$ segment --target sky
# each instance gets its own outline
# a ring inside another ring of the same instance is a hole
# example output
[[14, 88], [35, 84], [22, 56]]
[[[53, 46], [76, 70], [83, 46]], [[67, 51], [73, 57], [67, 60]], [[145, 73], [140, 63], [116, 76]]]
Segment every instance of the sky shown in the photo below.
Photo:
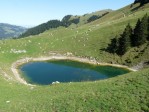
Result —
[[53, 19], [56, 19], [61, 20], [64, 16], [69, 14], [74, 15], [81, 15], [105, 9], [111, 9], [116, 10], [125, 6], [129, 4], [134, 2], [134, 0], [0, 0], [0, 23], [6, 23], [23, 26], [35, 26]]

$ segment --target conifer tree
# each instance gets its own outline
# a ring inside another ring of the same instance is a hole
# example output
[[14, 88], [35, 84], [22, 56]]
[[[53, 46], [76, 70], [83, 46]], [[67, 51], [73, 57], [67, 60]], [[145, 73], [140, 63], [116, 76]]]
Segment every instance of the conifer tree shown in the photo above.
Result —
[[132, 37], [131, 42], [133, 46], [137, 46], [143, 43], [144, 43], [144, 39], [143, 41], [140, 35], [141, 33], [140, 29], [141, 25], [141, 22], [139, 18], [138, 20], [134, 30], [134, 33]]
[[149, 30], [148, 29], [148, 15], [146, 13], [142, 19], [141, 23], [143, 31], [143, 34], [144, 38], [148, 39], [146, 38], [148, 38], [148, 34]]
[[117, 54], [118, 52], [118, 55], [123, 55], [128, 51], [131, 46], [131, 42], [132, 30], [131, 26], [128, 24], [125, 29], [123, 33], [119, 39], [119, 46]]
[[133, 42], [134, 46], [138, 46], [144, 44], [146, 42], [148, 35], [148, 18], [147, 14], [142, 18], [141, 22], [139, 18], [138, 21], [134, 30], [133, 40], [132, 44]]
[[124, 55], [126, 51], [127, 52], [131, 46], [139, 46], [143, 44], [148, 40], [149, 42], [149, 16], [147, 14], [140, 20], [139, 18], [136, 25], [134, 29], [134, 31], [132, 31], [132, 29], [130, 25], [128, 24], [125, 29], [123, 33], [121, 34], [119, 40], [117, 37], [111, 40], [111, 44], [109, 44], [108, 49], [109, 52], [112, 53], [117, 53], [119, 55]]
[[135, 0], [134, 3], [134, 4], [139, 3], [140, 3], [140, 6], [142, 6], [147, 3], [149, 3], [149, 0]]
[[108, 51], [111, 53], [117, 53], [119, 44], [118, 41], [118, 36], [114, 37], [116, 38], [111, 39], [111, 43], [109, 44]]
[[147, 39], [149, 42], [149, 15], [148, 18], [148, 35]]
[[147, 3], [149, 3], [149, 0], [140, 0], [140, 6], [142, 6]]
[[135, 4], [140, 2], [140, 0], [135, 0], [134, 3]]

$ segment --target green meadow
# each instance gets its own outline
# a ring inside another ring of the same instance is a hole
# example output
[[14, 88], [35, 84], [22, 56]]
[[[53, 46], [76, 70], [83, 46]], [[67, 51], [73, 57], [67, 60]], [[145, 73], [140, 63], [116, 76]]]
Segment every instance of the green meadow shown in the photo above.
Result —
[[[87, 24], [82, 23], [78, 25], [73, 24], [67, 28], [61, 27], [55, 29], [51, 29], [42, 33], [38, 35], [26, 37], [27, 38], [15, 39], [1, 40], [0, 43], [0, 112], [72, 112], [138, 112], [149, 112], [149, 70], [147, 65], [142, 69], [136, 72], [133, 72], [112, 78], [104, 80], [92, 82], [64, 83], [54, 85], [40, 86], [27, 86], [22, 84], [17, 81], [13, 74], [11, 70], [11, 65], [18, 60], [28, 57], [32, 57], [34, 58], [43, 56], [48, 57], [53, 53], [64, 55], [70, 52], [77, 57], [86, 57], [90, 59], [95, 59], [99, 62], [104, 63], [104, 62], [108, 63], [124, 65], [131, 67], [133, 67], [143, 62], [149, 62], [148, 54], [149, 52], [149, 47], [148, 43], [141, 45], [143, 46], [131, 48], [126, 54], [121, 57], [115, 54], [110, 54], [104, 50], [109, 44], [111, 39], [117, 35], [121, 34], [128, 23], [134, 28], [138, 19], [143, 17], [147, 13], [149, 16], [149, 4], [147, 4], [141, 8], [134, 10], [133, 9], [139, 5], [137, 4], [131, 7], [130, 5], [118, 10], [110, 12], [110, 13], [97, 20]], [[127, 60], [131, 61], [128, 64]]]

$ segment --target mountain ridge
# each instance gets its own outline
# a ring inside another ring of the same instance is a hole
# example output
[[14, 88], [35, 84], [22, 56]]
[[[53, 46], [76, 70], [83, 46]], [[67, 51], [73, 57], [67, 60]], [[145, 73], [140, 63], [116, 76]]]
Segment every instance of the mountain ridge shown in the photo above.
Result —
[[[96, 20], [102, 18], [100, 17], [104, 16], [110, 12], [112, 12], [112, 10], [110, 9], [106, 9], [104, 10], [98, 11], [82, 15], [83, 16], [74, 15], [76, 16], [72, 15], [67, 15], [63, 17], [61, 21], [56, 19], [55, 20], [51, 20], [45, 23], [43, 23], [32, 28], [30, 28], [25, 32], [21, 35], [20, 34], [20, 38], [26, 37], [32, 35], [37, 35], [44, 32], [45, 31], [53, 28], [57, 28], [62, 26], [63, 27], [68, 27], [72, 25], [78, 26], [77, 27], [82, 25]], [[91, 19], [90, 20], [90, 21], [87, 20]], [[96, 15], [96, 19], [95, 17]], [[94, 18], [91, 18], [92, 17]]]
[[4, 39], [15, 38], [16, 36], [16, 38], [21, 34], [27, 30], [27, 28], [21, 26], [13, 25], [6, 23], [0, 23], [0, 39]]

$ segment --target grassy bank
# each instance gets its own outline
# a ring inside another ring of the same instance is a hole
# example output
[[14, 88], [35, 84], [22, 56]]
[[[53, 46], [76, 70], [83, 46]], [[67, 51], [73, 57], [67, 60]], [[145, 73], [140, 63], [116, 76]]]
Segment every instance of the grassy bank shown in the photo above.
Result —
[[[33, 87], [25, 86], [20, 84], [7, 82], [1, 79], [0, 84], [1, 91], [0, 94], [1, 95], [0, 102], [0, 111], [8, 112], [12, 112], [12, 110], [16, 112], [24, 111], [22, 112], [35, 111], [41, 112], [43, 111], [50, 112], [61, 111], [59, 112], [72, 111], [94, 111], [92, 110], [99, 112], [107, 111], [120, 112], [129, 112], [129, 111], [133, 112], [148, 111], [149, 89], [148, 91], [149, 85], [149, 70], [143, 70], [139, 72], [134, 72], [121, 76], [120, 76], [106, 80], [93, 82], [72, 83], [52, 85], [53, 86], [37, 86]], [[9, 103], [7, 102], [10, 101]]]

